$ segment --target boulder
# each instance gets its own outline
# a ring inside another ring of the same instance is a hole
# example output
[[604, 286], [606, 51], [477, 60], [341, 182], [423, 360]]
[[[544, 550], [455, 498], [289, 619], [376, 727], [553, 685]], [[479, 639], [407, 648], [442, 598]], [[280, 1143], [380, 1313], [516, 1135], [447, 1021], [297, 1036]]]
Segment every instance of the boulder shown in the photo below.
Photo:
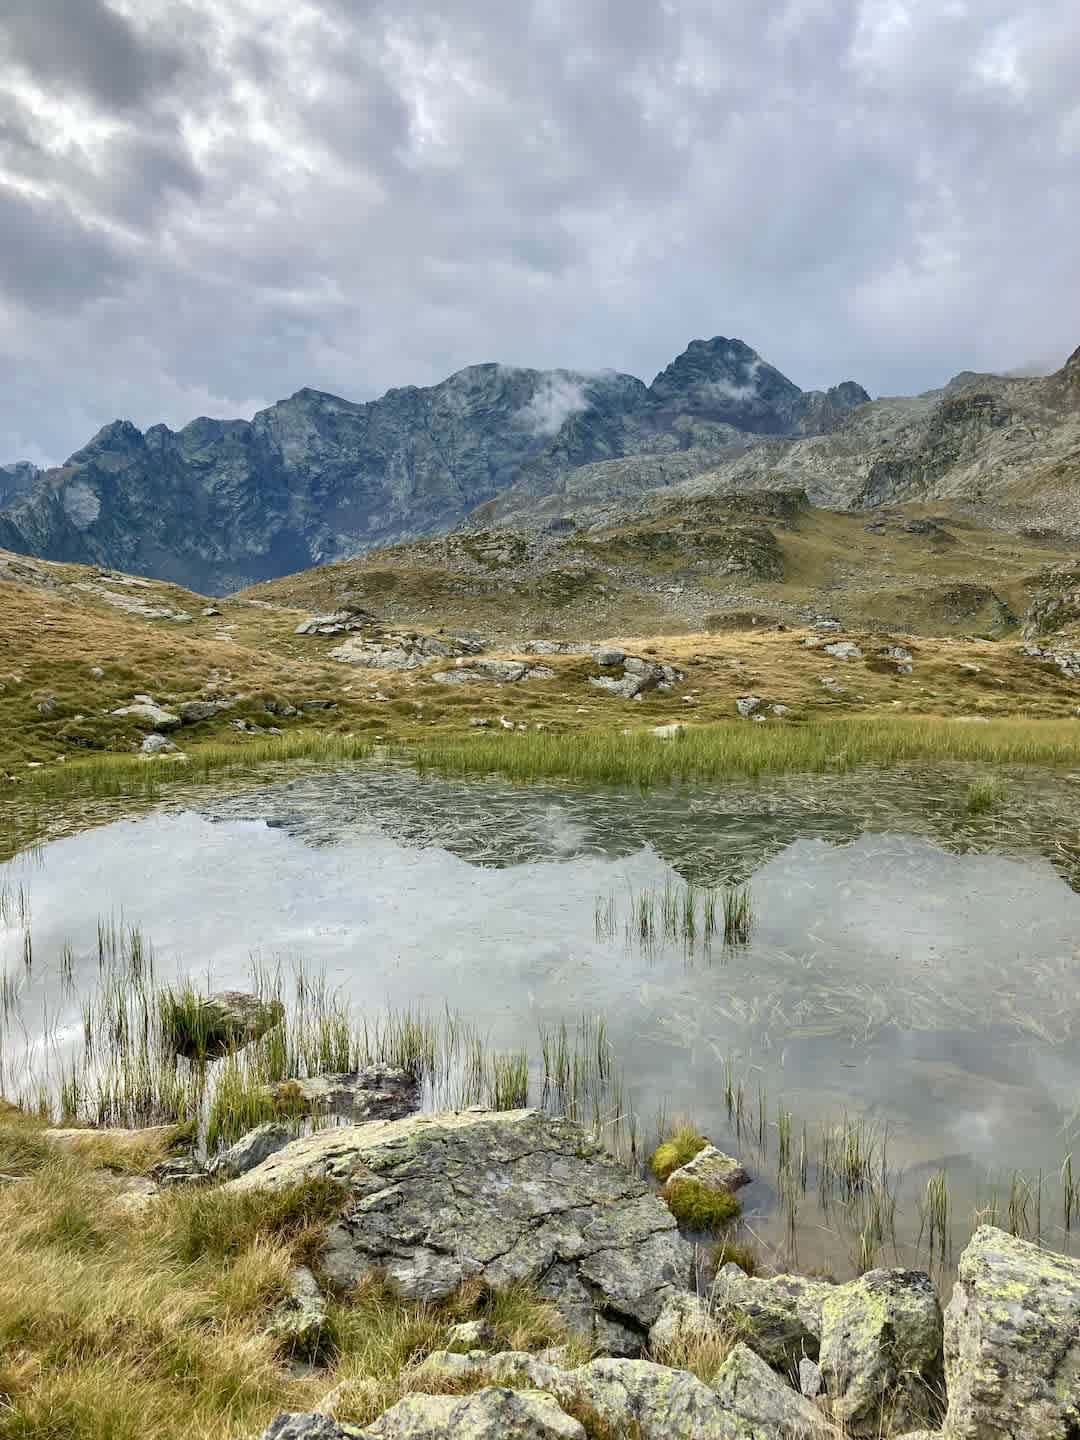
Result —
[[853, 1436], [879, 1436], [887, 1427], [894, 1430], [929, 1426], [939, 1419], [942, 1407], [942, 1317], [939, 1302], [928, 1277], [920, 1272], [877, 1268], [846, 1284], [833, 1287], [822, 1301], [819, 1362], [833, 1420]]
[[620, 1359], [600, 1359], [567, 1374], [573, 1382], [577, 1397], [618, 1433], [621, 1428], [643, 1440], [671, 1440], [675, 1437], [691, 1437], [695, 1440], [777, 1440], [776, 1431], [745, 1424], [713, 1390], [690, 1373], [642, 1360]]
[[490, 1325], [483, 1318], [462, 1322], [451, 1327], [448, 1337], [448, 1344], [470, 1351], [484, 1347], [491, 1341], [493, 1333]]
[[172, 713], [153, 703], [145, 702], [139, 702], [116, 709], [111, 712], [114, 717], [132, 720], [146, 728], [157, 731], [167, 731], [179, 728], [181, 721], [179, 715]]
[[779, 1440], [810, 1440], [825, 1433], [825, 1421], [819, 1410], [778, 1376], [770, 1367], [745, 1344], [738, 1343], [723, 1363], [711, 1383], [711, 1387], [728, 1411], [764, 1434]]
[[326, 1303], [315, 1276], [307, 1266], [296, 1266], [289, 1274], [286, 1295], [271, 1315], [268, 1330], [290, 1354], [307, 1358], [317, 1357], [322, 1342], [327, 1316]]
[[[669, 665], [633, 656], [622, 656], [624, 674], [620, 680], [609, 676], [589, 676], [589, 684], [596, 688], [626, 699], [633, 699], [653, 689], [669, 690], [684, 678], [684, 674]], [[619, 663], [608, 660], [603, 662], [596, 663]]]
[[200, 999], [198, 1016], [194, 1025], [167, 1023], [164, 1039], [176, 1053], [189, 1058], [217, 1058], [231, 1050], [239, 1049], [256, 1040], [281, 1021], [284, 1011], [281, 1002], [264, 1000], [248, 992], [220, 991]]
[[677, 722], [654, 726], [651, 732], [654, 737], [665, 740], [673, 740], [685, 734], [685, 726]]
[[211, 1173], [226, 1178], [235, 1178], [249, 1171], [295, 1139], [297, 1135], [297, 1126], [283, 1122], [273, 1121], [264, 1124], [245, 1134], [230, 1147], [216, 1156], [209, 1168]]
[[230, 708], [231, 702], [227, 701], [199, 700], [181, 702], [177, 708], [177, 712], [183, 725], [189, 725], [196, 724], [215, 717], [221, 712]]
[[943, 1434], [953, 1440], [1066, 1440], [1080, 1431], [1080, 1261], [1042, 1249], [988, 1225], [977, 1230], [960, 1258], [957, 1280], [945, 1316], [944, 1350], [948, 1405]]
[[[467, 1356], [438, 1351], [417, 1367], [417, 1383], [436, 1381], [441, 1385], [475, 1384], [479, 1380], [490, 1384], [522, 1386], [551, 1395], [564, 1408], [592, 1414], [617, 1435], [632, 1434], [639, 1440], [683, 1440], [777, 1440], [785, 1432], [750, 1424], [711, 1388], [689, 1372], [638, 1359], [601, 1358], [574, 1369], [563, 1369], [524, 1352], [508, 1352], [489, 1356], [477, 1351]], [[748, 1404], [750, 1398], [744, 1387], [743, 1396]], [[774, 1377], [776, 1388], [783, 1383]]]
[[326, 1074], [286, 1080], [268, 1087], [269, 1096], [290, 1106], [313, 1112], [351, 1119], [355, 1123], [371, 1120], [393, 1120], [414, 1113], [420, 1107], [420, 1087], [416, 1075], [405, 1069], [381, 1065], [372, 1065], [354, 1072]]
[[826, 1282], [794, 1276], [755, 1278], [748, 1276], [736, 1265], [729, 1263], [721, 1268], [714, 1281], [710, 1297], [713, 1314], [722, 1326], [737, 1327], [745, 1342], [771, 1366], [786, 1373], [794, 1369], [804, 1355], [816, 1360], [820, 1350], [821, 1310], [825, 1299], [835, 1287]]
[[708, 1143], [687, 1163], [673, 1171], [668, 1178], [669, 1184], [678, 1180], [694, 1180], [709, 1189], [732, 1193], [750, 1183], [750, 1175], [737, 1160]]
[[377, 1270], [402, 1297], [427, 1302], [446, 1298], [472, 1275], [494, 1289], [526, 1281], [551, 1300], [567, 1324], [624, 1353], [637, 1351], [668, 1297], [689, 1285], [693, 1252], [664, 1203], [639, 1178], [627, 1172], [575, 1123], [534, 1110], [495, 1112], [473, 1110], [328, 1129], [297, 1139], [228, 1185], [234, 1189], [281, 1188], [309, 1176], [333, 1176], [346, 1184], [351, 1194], [341, 1219], [330, 1227], [321, 1265], [331, 1280], [346, 1288]]
[[850, 641], [839, 641], [823, 646], [824, 652], [838, 659], [847, 660], [862, 658], [862, 652], [858, 645]]
[[745, 695], [737, 698], [735, 702], [738, 714], [743, 718], [748, 718], [761, 708], [763, 701], [758, 695]]
[[[365, 1440], [586, 1440], [586, 1431], [580, 1422], [568, 1416], [552, 1396], [536, 1391], [486, 1388], [465, 1396], [409, 1394], [358, 1434]], [[321, 1434], [316, 1431], [311, 1440], [322, 1440]]]
[[140, 747], [140, 753], [147, 756], [153, 756], [179, 753], [177, 745], [161, 734], [153, 733], [144, 738]]
[[458, 662], [454, 670], [435, 672], [431, 677], [434, 682], [446, 684], [502, 683], [515, 683], [543, 671], [547, 676], [552, 673], [545, 667], [535, 667], [531, 670], [524, 662], [490, 659], [470, 659], [468, 663]]
[[262, 1433], [260, 1440], [361, 1440], [364, 1432], [357, 1427], [336, 1421], [326, 1415], [315, 1413], [284, 1413], [277, 1416]]

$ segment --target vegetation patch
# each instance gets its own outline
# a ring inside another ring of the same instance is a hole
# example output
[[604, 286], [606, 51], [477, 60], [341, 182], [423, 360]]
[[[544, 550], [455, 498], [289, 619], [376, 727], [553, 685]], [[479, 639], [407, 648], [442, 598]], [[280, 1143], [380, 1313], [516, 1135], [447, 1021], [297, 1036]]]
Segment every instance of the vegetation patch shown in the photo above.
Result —
[[663, 1192], [666, 1202], [679, 1223], [690, 1229], [709, 1232], [719, 1230], [740, 1214], [741, 1207], [737, 1198], [728, 1191], [714, 1188], [690, 1178], [675, 1178], [666, 1184]]
[[680, 1126], [657, 1147], [650, 1159], [650, 1168], [654, 1176], [661, 1181], [666, 1181], [673, 1172], [689, 1162], [708, 1144], [706, 1137], [702, 1136], [689, 1124]]

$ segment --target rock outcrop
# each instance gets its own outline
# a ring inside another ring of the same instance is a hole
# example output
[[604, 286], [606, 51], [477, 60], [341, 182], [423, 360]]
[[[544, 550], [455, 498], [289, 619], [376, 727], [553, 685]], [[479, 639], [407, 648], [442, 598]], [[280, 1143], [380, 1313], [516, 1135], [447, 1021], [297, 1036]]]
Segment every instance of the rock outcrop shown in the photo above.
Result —
[[346, 1184], [350, 1197], [340, 1220], [331, 1225], [320, 1264], [331, 1282], [346, 1288], [377, 1269], [400, 1296], [423, 1301], [445, 1299], [472, 1275], [496, 1289], [526, 1280], [553, 1303], [569, 1325], [590, 1335], [607, 1354], [636, 1354], [667, 1299], [689, 1285], [693, 1254], [664, 1203], [602, 1150], [576, 1124], [533, 1110], [502, 1112], [469, 1111], [323, 1130], [292, 1142], [231, 1183], [230, 1189], [277, 1188], [312, 1175], [333, 1176]]

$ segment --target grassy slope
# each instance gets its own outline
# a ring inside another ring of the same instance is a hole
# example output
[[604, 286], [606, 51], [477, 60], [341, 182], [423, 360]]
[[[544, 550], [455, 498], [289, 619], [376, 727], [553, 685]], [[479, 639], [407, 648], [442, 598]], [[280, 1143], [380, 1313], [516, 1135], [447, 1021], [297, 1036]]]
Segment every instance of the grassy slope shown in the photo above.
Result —
[[[353, 755], [373, 742], [466, 746], [495, 765], [497, 744], [519, 739], [503, 735], [498, 720], [547, 736], [542, 771], [568, 766], [551, 737], [637, 733], [678, 718], [697, 731], [724, 722], [703, 770], [714, 773], [720, 753], [792, 750], [792, 741], [771, 738], [799, 723], [864, 717], [970, 717], [1064, 722], [1077, 711], [1077, 687], [1053, 667], [1021, 655], [1015, 628], [996, 640], [978, 636], [1002, 631], [997, 604], [955, 604], [957, 586], [987, 585], [1017, 615], [1025, 610], [1033, 575], [1063, 553], [1015, 537], [950, 523], [947, 540], [909, 533], [902, 524], [916, 512], [889, 513], [883, 535], [866, 531], [873, 518], [810, 510], [770, 526], [783, 554], [783, 582], [711, 574], [709, 557], [652, 547], [649, 518], [570, 542], [529, 565], [511, 538], [456, 537], [391, 550], [284, 578], [216, 604], [222, 615], [203, 617], [204, 599], [164, 584], [131, 592], [141, 600], [182, 608], [195, 617], [187, 624], [123, 613], [80, 586], [97, 578], [82, 567], [36, 565], [49, 584], [0, 581], [0, 761], [15, 796], [145, 788], [182, 767], [134, 760], [143, 730], [109, 713], [142, 692], [169, 706], [187, 699], [227, 696], [235, 703], [225, 714], [179, 731], [176, 740], [205, 770], [284, 753]], [[344, 594], [374, 610], [385, 625], [476, 626], [506, 656], [528, 634], [620, 639], [630, 650], [672, 662], [687, 672], [684, 685], [631, 703], [599, 692], [587, 683], [596, 668], [589, 657], [551, 656], [554, 678], [504, 686], [439, 686], [428, 677], [440, 664], [407, 673], [353, 669], [328, 659], [341, 637], [298, 637], [294, 628], [313, 610], [332, 608]], [[749, 611], [769, 615], [826, 611], [844, 616], [864, 658], [843, 662], [805, 644], [805, 629], [735, 628], [731, 616]], [[736, 720], [735, 698], [751, 692], [792, 712], [746, 736], [748, 722]], [[891, 633], [913, 649], [914, 674], [903, 676], [876, 654]], [[995, 730], [998, 758], [1009, 759], [1028, 746], [1015, 727]], [[1053, 752], [1074, 763], [1067, 726], [1052, 741]], [[288, 718], [266, 713], [266, 701], [286, 701], [300, 712]], [[335, 709], [304, 712], [304, 700], [332, 700]], [[238, 733], [233, 720], [284, 735]], [[566, 558], [590, 551], [584, 577]], [[920, 754], [937, 743], [924, 725], [917, 744]], [[896, 750], [895, 726], [878, 748]], [[97, 759], [94, 781], [84, 777], [86, 759]], [[615, 547], [601, 572], [597, 553]], [[702, 629], [703, 610], [721, 617]], [[864, 729], [859, 750], [874, 750]]]
[[224, 1440], [256, 1435], [278, 1411], [311, 1409], [340, 1385], [339, 1417], [366, 1424], [409, 1388], [408, 1365], [448, 1342], [451, 1324], [482, 1314], [496, 1331], [499, 1349], [537, 1349], [565, 1338], [550, 1307], [518, 1290], [494, 1297], [469, 1289], [442, 1307], [425, 1307], [397, 1301], [375, 1284], [362, 1287], [331, 1304], [322, 1367], [297, 1374], [267, 1326], [293, 1263], [317, 1260], [322, 1223], [340, 1207], [340, 1196], [324, 1181], [275, 1195], [232, 1194], [215, 1187], [174, 1189], [134, 1212], [124, 1199], [125, 1180], [159, 1157], [142, 1147], [129, 1153], [102, 1134], [76, 1149], [51, 1142], [41, 1123], [7, 1106], [0, 1114], [0, 1431], [5, 1440]]

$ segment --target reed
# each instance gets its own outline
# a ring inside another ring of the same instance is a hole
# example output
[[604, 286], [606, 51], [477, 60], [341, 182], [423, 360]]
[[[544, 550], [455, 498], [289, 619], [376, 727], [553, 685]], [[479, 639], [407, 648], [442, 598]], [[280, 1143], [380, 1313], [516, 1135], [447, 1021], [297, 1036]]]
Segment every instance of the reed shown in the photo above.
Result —
[[1006, 796], [1008, 788], [1004, 781], [995, 776], [985, 776], [977, 778], [969, 783], [965, 795], [965, 807], [969, 814], [974, 815], [983, 814], [997, 807]]
[[750, 940], [754, 919], [749, 888], [745, 886], [727, 888], [723, 895], [723, 932], [725, 945], [746, 945]]
[[735, 776], [752, 777], [787, 772], [847, 771], [863, 765], [888, 766], [914, 761], [960, 761], [986, 765], [1021, 764], [1069, 765], [1080, 759], [1080, 740], [1075, 723], [1069, 720], [995, 719], [979, 725], [960, 725], [939, 717], [848, 717], [815, 720], [814, 725], [752, 726], [733, 721], [694, 728], [675, 746], [645, 734], [492, 734], [425, 744], [400, 752], [421, 770], [450, 774], [498, 774], [521, 780], [562, 777], [580, 782], [649, 785]]

